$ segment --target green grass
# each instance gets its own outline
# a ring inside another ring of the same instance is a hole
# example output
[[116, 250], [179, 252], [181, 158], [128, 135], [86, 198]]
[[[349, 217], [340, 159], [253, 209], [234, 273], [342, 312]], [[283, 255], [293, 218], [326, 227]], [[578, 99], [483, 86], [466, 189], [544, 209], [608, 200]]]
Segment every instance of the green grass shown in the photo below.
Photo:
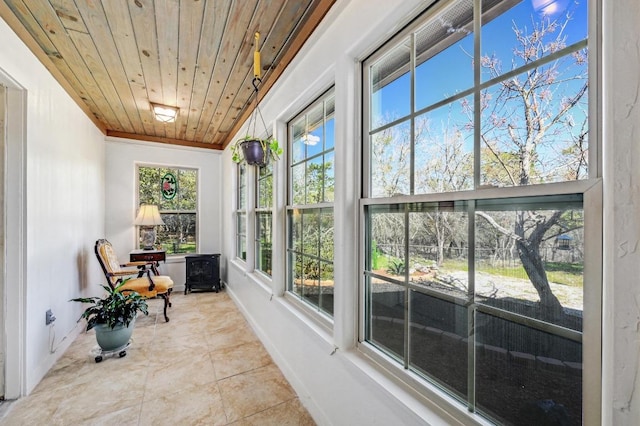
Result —
[[556, 271], [560, 272], [564, 272], [582, 275], [583, 271], [583, 264], [575, 264], [555, 262], [546, 262], [546, 268], [547, 272], [551, 271], [556, 272]]
[[195, 243], [181, 243], [175, 252], [174, 249], [173, 243], [163, 243], [162, 246], [163, 249], [166, 250], [167, 254], [191, 253], [196, 253], [196, 247]]
[[[583, 286], [583, 265], [557, 262], [547, 262], [545, 265], [548, 280], [554, 283], [577, 287]], [[527, 274], [522, 266], [511, 267], [493, 266], [484, 263], [478, 270], [482, 272], [498, 276], [502, 276], [511, 278], [528, 280]], [[468, 271], [468, 264], [466, 260], [449, 259], [444, 262], [440, 269], [443, 271]], [[378, 269], [384, 270], [388, 270], [393, 260], [397, 260], [394, 256], [380, 255], [378, 259]], [[413, 259], [414, 262], [425, 264], [430, 264], [434, 262], [426, 260]]]
[[[571, 264], [555, 262], [547, 262], [545, 266], [547, 277], [550, 282], [571, 286], [581, 287], [583, 283], [582, 271], [583, 269], [582, 265], [576, 264]], [[522, 266], [510, 267], [493, 266], [484, 264], [478, 270], [489, 274], [519, 279], [528, 279], [526, 272]], [[458, 270], [468, 270], [467, 266], [465, 262], [457, 261], [448, 261], [443, 264], [443, 269]]]
[[445, 261], [441, 267], [441, 269], [453, 271], [468, 271], [468, 264], [466, 260], [456, 260], [450, 259]]
[[583, 279], [582, 274], [576, 274], [564, 272], [551, 272], [547, 271], [547, 276], [549, 281], [560, 284], [577, 287], [582, 287], [583, 283]]
[[391, 263], [391, 260], [396, 258], [390, 256], [384, 255], [379, 255], [377, 263], [377, 269], [384, 270], [386, 271]]

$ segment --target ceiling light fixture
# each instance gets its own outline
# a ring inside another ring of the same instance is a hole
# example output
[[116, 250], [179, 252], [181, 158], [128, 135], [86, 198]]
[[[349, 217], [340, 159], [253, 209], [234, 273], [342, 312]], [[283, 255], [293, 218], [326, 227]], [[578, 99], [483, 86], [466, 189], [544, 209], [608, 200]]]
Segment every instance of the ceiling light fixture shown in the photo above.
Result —
[[179, 108], [160, 104], [151, 103], [152, 109], [154, 113], [156, 120], [160, 121], [164, 123], [169, 123], [174, 122], [178, 112]]

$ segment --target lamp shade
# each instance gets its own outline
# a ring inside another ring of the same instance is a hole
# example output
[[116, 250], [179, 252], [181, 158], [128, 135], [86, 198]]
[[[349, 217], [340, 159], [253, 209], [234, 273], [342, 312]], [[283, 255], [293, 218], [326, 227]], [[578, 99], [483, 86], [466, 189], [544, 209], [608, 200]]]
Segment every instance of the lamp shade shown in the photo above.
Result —
[[165, 225], [159, 213], [158, 206], [156, 205], [143, 204], [140, 207], [136, 218], [133, 225], [148, 226]]

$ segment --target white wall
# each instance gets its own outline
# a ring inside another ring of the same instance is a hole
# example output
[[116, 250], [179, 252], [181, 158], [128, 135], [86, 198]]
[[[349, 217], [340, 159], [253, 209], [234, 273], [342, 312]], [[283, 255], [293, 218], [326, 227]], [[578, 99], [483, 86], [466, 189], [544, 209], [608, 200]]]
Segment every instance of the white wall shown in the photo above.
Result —
[[[194, 168], [198, 170], [198, 217], [197, 230], [198, 252], [203, 253], [221, 253], [222, 246], [221, 229], [221, 209], [224, 204], [221, 194], [221, 151], [174, 146], [164, 144], [112, 138], [107, 138], [106, 161], [106, 191], [105, 234], [96, 238], [107, 238], [113, 245], [120, 260], [127, 261], [130, 251], [136, 248], [136, 230], [133, 224], [137, 210], [137, 188], [136, 165], [152, 165]], [[166, 264], [159, 265], [161, 272], [172, 277], [176, 291], [183, 290], [185, 281], [184, 256], [176, 256], [167, 260]]]
[[[258, 275], [247, 271], [243, 262], [233, 259], [235, 249], [233, 211], [235, 200], [234, 167], [227, 149], [224, 158], [224, 197], [228, 201], [224, 213], [224, 252], [229, 254], [226, 279], [228, 290], [298, 394], [319, 424], [362, 425], [456, 424], [471, 420], [466, 413], [453, 410], [451, 415], [442, 408], [452, 402], [443, 394], [428, 401], [396, 383], [363, 358], [356, 349], [358, 292], [357, 262], [335, 262], [335, 299], [334, 328], [332, 332], [325, 329], [297, 309], [287, 297], [283, 297], [284, 283], [284, 259], [274, 256], [273, 280], [264, 280]], [[336, 188], [335, 213], [336, 259], [355, 259], [357, 254], [357, 208], [359, 150], [358, 145], [359, 124], [357, 91], [360, 75], [358, 63], [405, 24], [429, 2], [411, 1], [379, 1], [352, 0], [338, 1], [318, 29], [261, 104], [261, 111], [267, 123], [273, 123], [278, 140], [286, 140], [286, 122], [328, 88], [335, 84], [336, 132]], [[285, 199], [281, 184], [285, 179], [285, 161], [279, 161], [275, 172], [276, 196], [276, 229], [274, 237], [274, 253], [284, 253], [283, 227]]]
[[[6, 327], [25, 326], [20, 336], [7, 342], [8, 351], [18, 351], [20, 360], [10, 360], [16, 365], [7, 365], [7, 398], [13, 398], [30, 392], [73, 340], [80, 330], [76, 322], [82, 308], [69, 303], [69, 299], [87, 292], [88, 287], [97, 282], [100, 275], [93, 262], [92, 249], [94, 236], [104, 233], [104, 138], [102, 134], [6, 24], [0, 19], [0, 71], [13, 87], [14, 93], [26, 94], [23, 112], [11, 111], [8, 127], [22, 120], [25, 127], [11, 131], [17, 138], [8, 137], [9, 160], [7, 182], [7, 209], [14, 211], [21, 197], [26, 197], [26, 207], [20, 205], [24, 217], [9, 219], [8, 228], [27, 234], [21, 246], [8, 247], [12, 255], [24, 248], [24, 280], [6, 282], [6, 286], [19, 287], [16, 297], [8, 295], [5, 304], [12, 307], [7, 317], [4, 336], [9, 335]], [[51, 308], [57, 319], [52, 326], [45, 326], [45, 312]], [[17, 302], [21, 306], [12, 313]], [[12, 163], [12, 158], [24, 163]]]
[[604, 292], [603, 355], [604, 359], [603, 424], [612, 425], [639, 425], [640, 421], [640, 285], [638, 278], [640, 274], [640, 103], [640, 32], [637, 27], [640, 20], [640, 3], [636, 0], [603, 1], [603, 21], [605, 30], [603, 34], [604, 144]]
[[[134, 161], [171, 162], [178, 157], [180, 165], [201, 167], [212, 190], [202, 199], [219, 205], [201, 206], [201, 229], [214, 229], [202, 238], [203, 250], [233, 254], [233, 167], [227, 152], [221, 165], [219, 156], [176, 150], [109, 143], [106, 174], [103, 137], [4, 22], [0, 20], [0, 70], [26, 91], [25, 133], [26, 179], [26, 220], [17, 226], [26, 230], [24, 309], [18, 319], [24, 323], [27, 340], [8, 343], [22, 346], [26, 355], [18, 372], [24, 376], [22, 392], [30, 391], [71, 341], [80, 307], [70, 308], [67, 299], [90, 291], [103, 279], [92, 253], [94, 240], [104, 235], [113, 242], [122, 257], [133, 247], [135, 195], [132, 188]], [[640, 4], [635, 0], [604, 1], [604, 137], [604, 339], [603, 424], [629, 425], [640, 423], [640, 344], [640, 311], [638, 229], [640, 222], [638, 204], [640, 111], [638, 104], [640, 65], [638, 23], [640, 19]], [[355, 300], [352, 283], [358, 282], [353, 269], [336, 270], [336, 299], [344, 306], [336, 306], [336, 330], [332, 335], [321, 330], [277, 294], [270, 302], [271, 289], [283, 287], [282, 267], [267, 286], [258, 284], [251, 274], [245, 274], [240, 263], [228, 262], [228, 288], [318, 421], [327, 424], [406, 424], [455, 422], [394, 385], [364, 363], [350, 345], [356, 332], [347, 327]], [[354, 167], [357, 163], [357, 63], [400, 27], [425, 1], [340, 0], [267, 98], [261, 110], [267, 121], [277, 120], [279, 136], [283, 141], [282, 124], [335, 80], [336, 88], [336, 114], [342, 118], [337, 124], [336, 182], [346, 185], [336, 198], [337, 226], [343, 226], [342, 251], [354, 253], [355, 213]], [[56, 341], [50, 342], [50, 329], [44, 325], [44, 311], [50, 307], [56, 315]], [[283, 215], [280, 195], [277, 215]], [[8, 185], [17, 185], [10, 174]], [[57, 347], [55, 354], [48, 353], [51, 346]], [[224, 228], [224, 247], [219, 238]]]
[[[603, 1], [603, 109], [593, 112], [604, 117], [603, 136], [604, 225], [603, 334], [603, 383], [588, 384], [603, 387], [602, 419], [585, 419], [590, 424], [640, 425], [640, 290], [637, 278], [640, 274], [640, 197], [640, 106], [637, 101], [640, 90], [640, 34], [636, 28], [640, 18], [640, 4], [635, 0]], [[273, 280], [265, 280], [247, 270], [243, 261], [228, 260], [226, 277], [228, 290], [319, 424], [436, 424], [467, 423], [471, 420], [457, 409], [447, 410], [454, 418], [391, 381], [362, 357], [355, 348], [357, 316], [357, 262], [335, 262], [335, 309], [333, 333], [326, 331], [297, 310], [282, 292], [284, 288], [284, 260], [275, 257]], [[336, 90], [336, 190], [335, 213], [336, 259], [357, 259], [357, 212], [359, 148], [359, 63], [430, 2], [415, 1], [339, 0], [315, 33], [261, 104], [261, 111], [267, 123], [272, 121], [278, 140], [286, 140], [285, 123], [335, 81]], [[232, 260], [235, 246], [233, 215], [235, 176], [229, 153], [224, 152], [224, 199], [228, 201], [223, 213], [224, 251]], [[274, 253], [283, 253], [284, 195], [279, 187], [276, 198]], [[276, 185], [285, 178], [285, 169], [280, 161], [275, 176]], [[446, 410], [449, 402], [434, 395], [432, 400]], [[596, 46], [600, 40], [590, 40], [590, 46]]]

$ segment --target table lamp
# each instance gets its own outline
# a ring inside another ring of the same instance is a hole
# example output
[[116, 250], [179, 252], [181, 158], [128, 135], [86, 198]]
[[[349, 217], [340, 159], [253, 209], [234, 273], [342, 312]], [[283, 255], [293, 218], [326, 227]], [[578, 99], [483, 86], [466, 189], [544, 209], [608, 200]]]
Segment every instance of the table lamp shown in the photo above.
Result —
[[155, 242], [156, 236], [155, 226], [160, 225], [165, 225], [159, 213], [158, 207], [157, 205], [143, 204], [140, 207], [136, 218], [133, 224], [140, 226], [141, 243], [143, 250], [153, 250]]

